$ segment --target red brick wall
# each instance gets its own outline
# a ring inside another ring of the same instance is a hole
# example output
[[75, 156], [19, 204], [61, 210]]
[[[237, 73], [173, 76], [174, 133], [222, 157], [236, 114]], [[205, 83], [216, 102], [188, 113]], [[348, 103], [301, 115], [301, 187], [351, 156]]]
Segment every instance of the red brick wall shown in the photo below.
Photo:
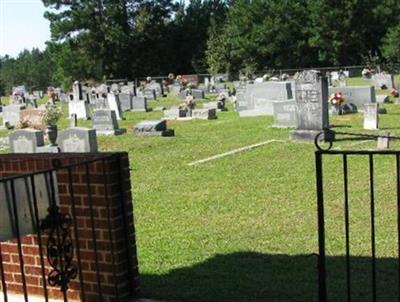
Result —
[[[59, 159], [62, 166], [99, 158], [95, 163], [81, 164], [70, 169], [73, 180], [70, 184], [68, 169], [58, 169], [56, 173], [61, 213], [69, 213], [73, 220], [70, 231], [74, 249], [74, 256], [73, 263], [81, 268], [81, 273], [69, 285], [68, 300], [81, 300], [84, 295], [85, 301], [101, 301], [101, 295], [104, 301], [122, 301], [131, 296], [137, 296], [139, 285], [133, 214], [128, 156], [125, 152], [114, 154], [43, 154], [21, 155], [14, 154], [0, 155], [0, 177], [11, 176], [52, 168], [54, 159]], [[23, 264], [27, 287], [29, 295], [44, 296], [44, 282], [42, 274], [38, 240], [35, 234], [22, 237]], [[21, 269], [17, 240], [0, 243], [7, 292], [23, 293]], [[41, 235], [42, 251], [44, 256], [46, 279], [50, 269], [46, 256], [47, 235]], [[54, 298], [62, 298], [62, 294], [58, 287], [47, 286], [49, 297]], [[78, 259], [78, 248], [79, 246], [80, 266]], [[90, 174], [87, 178], [87, 167]], [[92, 236], [94, 227], [95, 237]], [[101, 159], [105, 155], [109, 157]]]

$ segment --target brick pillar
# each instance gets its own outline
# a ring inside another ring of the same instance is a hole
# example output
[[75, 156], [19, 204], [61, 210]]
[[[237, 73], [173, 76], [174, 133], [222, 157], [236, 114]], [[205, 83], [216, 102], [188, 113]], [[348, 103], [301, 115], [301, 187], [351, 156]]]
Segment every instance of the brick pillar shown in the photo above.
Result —
[[[103, 154], [67, 154], [43, 155], [37, 154], [20, 156], [14, 155], [0, 155], [0, 176], [15, 175], [25, 172], [27, 168], [32, 172], [51, 167], [54, 159], [60, 160], [62, 167], [77, 162], [83, 162], [69, 169], [58, 169], [56, 175], [60, 209], [63, 214], [69, 214], [72, 218], [70, 233], [74, 249], [73, 263], [78, 269], [78, 277], [69, 283], [68, 300], [81, 300], [84, 295], [86, 301], [101, 301], [100, 296], [105, 301], [123, 301], [127, 298], [137, 296], [139, 288], [137, 255], [136, 250], [128, 155], [124, 153], [116, 153], [102, 158]], [[23, 259], [25, 271], [25, 278], [29, 295], [44, 296], [43, 280], [38, 240], [37, 236], [33, 234], [22, 238], [23, 246]], [[7, 283], [7, 290], [11, 292], [22, 293], [22, 283], [18, 248], [16, 240], [0, 243], [4, 271]], [[45, 263], [45, 271], [46, 277], [51, 269], [46, 257], [46, 248], [47, 236], [40, 236], [43, 242], [42, 247]], [[47, 286], [50, 298], [62, 298], [62, 294], [58, 288]]]

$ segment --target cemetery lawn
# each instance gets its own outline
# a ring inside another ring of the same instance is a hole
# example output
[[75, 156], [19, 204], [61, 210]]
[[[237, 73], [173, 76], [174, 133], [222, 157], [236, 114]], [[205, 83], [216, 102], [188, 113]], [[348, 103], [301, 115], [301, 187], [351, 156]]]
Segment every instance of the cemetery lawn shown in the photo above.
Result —
[[[129, 129], [127, 134], [115, 137], [99, 137], [100, 151], [124, 151], [129, 153], [142, 296], [167, 301], [203, 302], [262, 301], [317, 301], [317, 226], [314, 155], [314, 144], [288, 141], [290, 129], [272, 129], [273, 117], [240, 118], [229, 104], [229, 112], [218, 112], [218, 120], [202, 121], [168, 122], [169, 128], [175, 129], [176, 137], [136, 137], [131, 127], [141, 120], [162, 118], [163, 112], [125, 113], [126, 120], [120, 122], [120, 126]], [[395, 158], [379, 156], [375, 162], [376, 229], [377, 242], [378, 298], [383, 301], [393, 301], [398, 293], [387, 289], [397, 287], [397, 260]], [[370, 232], [368, 172], [368, 157], [349, 157], [350, 220], [351, 244], [354, 300], [363, 301], [370, 292]], [[327, 222], [328, 287], [331, 301], [345, 301], [345, 254], [343, 216], [343, 186], [342, 163], [339, 157], [331, 156], [324, 160], [324, 179]], [[335, 130], [371, 133], [378, 132], [362, 130], [362, 113], [330, 118]], [[386, 129], [395, 135], [400, 135], [400, 104], [385, 104], [389, 114], [381, 115], [380, 128]], [[276, 140], [264, 146], [194, 166], [188, 166], [188, 163], [242, 147], [269, 140]], [[376, 147], [376, 142], [346, 140], [334, 143], [335, 149], [367, 149]], [[169, 98], [150, 102], [150, 107], [177, 105], [177, 100]], [[60, 123], [61, 128], [68, 127], [68, 121], [64, 118]], [[90, 121], [79, 121], [79, 126], [91, 126]], [[390, 147], [399, 149], [400, 143], [395, 141]]]
[[[288, 142], [289, 130], [272, 128], [272, 117], [239, 118], [230, 106], [230, 111], [218, 113], [218, 121], [169, 122], [169, 127], [176, 130], [176, 138], [135, 137], [130, 128], [141, 119], [161, 118], [162, 113], [129, 113], [120, 126], [128, 128], [129, 133], [125, 136], [100, 139], [100, 148], [105, 151], [127, 151], [130, 157], [142, 296], [170, 301], [317, 301], [317, 257], [312, 255], [318, 252], [317, 245], [314, 144]], [[379, 278], [378, 294], [386, 301], [393, 300], [392, 292], [385, 290], [396, 282], [396, 227], [395, 160], [379, 157], [376, 162], [377, 236], [377, 247]], [[349, 162], [350, 176], [352, 259], [354, 274], [361, 279], [353, 283], [356, 300], [368, 294], [371, 282], [369, 277], [370, 265], [367, 258], [370, 254], [368, 168], [367, 158], [350, 158]], [[334, 301], [344, 301], [344, 274], [343, 203], [341, 161], [333, 156], [325, 161], [325, 176], [327, 213], [330, 217], [327, 222], [327, 248], [329, 271], [329, 289]], [[273, 142], [262, 147], [195, 166], [187, 166], [190, 162], [267, 140], [281, 140], [285, 142]], [[362, 114], [355, 114], [330, 119], [338, 131], [375, 132], [362, 130]], [[381, 127], [399, 135], [400, 105], [385, 105], [389, 113], [381, 116]], [[335, 144], [335, 148], [358, 149], [374, 148], [377, 143], [345, 141]], [[392, 148], [399, 148], [399, 143], [393, 143]]]

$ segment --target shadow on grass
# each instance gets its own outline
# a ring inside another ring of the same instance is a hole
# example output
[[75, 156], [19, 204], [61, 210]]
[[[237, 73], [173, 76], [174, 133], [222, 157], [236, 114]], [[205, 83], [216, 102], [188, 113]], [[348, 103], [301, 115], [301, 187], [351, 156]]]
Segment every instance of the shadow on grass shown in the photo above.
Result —
[[[142, 296], [167, 301], [185, 302], [216, 301], [220, 302], [269, 301], [318, 301], [317, 257], [305, 255], [273, 255], [250, 252], [240, 252], [224, 255], [217, 255], [201, 263], [188, 267], [173, 270], [164, 275], [141, 275]], [[377, 293], [378, 301], [397, 301], [398, 275], [398, 259], [392, 258], [377, 259]], [[351, 283], [352, 301], [371, 301], [371, 259], [362, 257], [351, 257]], [[346, 260], [344, 256], [327, 257], [328, 285], [328, 301], [347, 301], [346, 292]]]

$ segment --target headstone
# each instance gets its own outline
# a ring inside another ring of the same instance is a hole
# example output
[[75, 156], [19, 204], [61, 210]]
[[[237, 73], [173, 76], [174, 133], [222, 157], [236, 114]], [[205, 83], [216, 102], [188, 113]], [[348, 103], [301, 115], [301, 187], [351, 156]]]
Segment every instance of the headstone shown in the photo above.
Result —
[[70, 101], [70, 100], [67, 94], [65, 93], [61, 93], [59, 96], [60, 101], [64, 103], [66, 103]]
[[[5, 181], [0, 183], [0, 241], [12, 240], [20, 236], [24, 236], [30, 234], [34, 234], [37, 232], [36, 221], [42, 221], [48, 214], [48, 209], [52, 202], [53, 196], [55, 199], [55, 204], [59, 204], [59, 197], [57, 185], [57, 177], [56, 172], [50, 173], [37, 173], [28, 178], [22, 176], [14, 179], [13, 183], [14, 189], [14, 196], [15, 206], [18, 210], [16, 214], [13, 210], [13, 203], [11, 193], [11, 182]], [[32, 184], [33, 179], [36, 200], [35, 201], [37, 211], [33, 210], [32, 193], [33, 191]], [[51, 194], [48, 186], [52, 180], [54, 183], [55, 194]], [[18, 225], [19, 229], [17, 234], [15, 226], [16, 219], [14, 217], [13, 213], [18, 215]], [[19, 300], [17, 297], [13, 300]]]
[[215, 109], [193, 109], [192, 112], [192, 118], [195, 119], [207, 119], [205, 120], [215, 119], [217, 118], [216, 111]]
[[204, 91], [202, 90], [196, 89], [192, 89], [192, 91], [191, 92], [194, 99], [204, 99], [205, 97]]
[[378, 129], [378, 123], [379, 119], [378, 110], [379, 105], [376, 103], [370, 103], [368, 104], [364, 104], [364, 129], [371, 130], [373, 130]]
[[180, 99], [184, 99], [182, 100], [186, 99], [186, 98], [189, 93], [189, 91], [185, 89], [186, 90], [182, 90], [178, 93], [177, 97]]
[[155, 94], [155, 99], [157, 99], [163, 97], [163, 90], [161, 84], [156, 82], [152, 82], [148, 84], [147, 84], [145, 88], [145, 89], [150, 91], [153, 90], [154, 90]]
[[136, 95], [135, 94], [135, 88], [133, 83], [129, 83], [128, 85], [124, 85], [120, 87], [121, 93], [126, 94]]
[[363, 110], [363, 105], [367, 103], [375, 103], [376, 99], [375, 88], [372, 86], [349, 86], [345, 87], [329, 87], [329, 95], [340, 92], [344, 98], [346, 103], [352, 103], [356, 105], [359, 110]]
[[179, 84], [171, 84], [170, 86], [169, 84], [169, 89], [170, 93], [176, 96], [179, 94], [181, 87]]
[[390, 133], [385, 131], [382, 131], [378, 133], [377, 146], [378, 149], [389, 149], [390, 137]]
[[274, 127], [281, 128], [295, 128], [297, 125], [297, 116], [296, 103], [293, 99], [289, 101], [279, 101], [273, 102], [274, 120]]
[[144, 89], [142, 93], [142, 96], [146, 97], [148, 101], [149, 100], [155, 100], [157, 99], [156, 90], [154, 89]]
[[93, 127], [98, 135], [118, 135], [122, 134], [126, 132], [126, 129], [120, 129], [118, 125], [118, 122], [116, 116], [115, 111], [106, 109], [101, 109], [99, 110], [95, 110], [92, 117]]
[[289, 81], [283, 82], [267, 81], [269, 82], [255, 83], [247, 86], [244, 103], [238, 108], [239, 115], [243, 116], [273, 115], [273, 102], [277, 101], [281, 101], [293, 99], [292, 85]]
[[36, 153], [37, 147], [44, 146], [44, 139], [43, 132], [39, 130], [27, 129], [19, 130], [13, 132], [9, 134], [10, 151], [13, 153]]
[[212, 101], [214, 102], [208, 102], [203, 104], [203, 109], [213, 109], [217, 110], [218, 108], [218, 102], [216, 101]]
[[108, 93], [107, 96], [108, 109], [115, 111], [116, 116], [117, 120], [122, 120], [122, 115], [121, 108], [119, 100], [118, 95], [117, 95], [113, 93]]
[[132, 109], [132, 94], [130, 93], [121, 93], [118, 95], [121, 107], [122, 112], [129, 111]]
[[75, 100], [68, 102], [69, 116], [70, 117], [73, 115], [71, 114], [75, 114], [78, 119], [83, 119], [87, 120], [89, 117], [89, 107], [88, 103], [82, 100], [78, 100], [78, 101]]
[[[295, 80], [295, 96], [297, 108], [297, 128], [291, 132], [291, 140], [314, 140], [319, 133], [329, 127], [328, 98], [328, 81], [326, 76], [315, 70], [307, 70], [298, 74]], [[331, 138], [325, 137], [323, 139], [329, 139]]]
[[83, 96], [82, 87], [81, 83], [79, 81], [75, 81], [73, 84], [73, 99], [74, 101], [83, 100]]
[[134, 96], [132, 100], [132, 109], [130, 109], [134, 112], [146, 112], [148, 111], [147, 102], [147, 98], [142, 96]]
[[372, 78], [372, 80], [374, 84], [377, 89], [390, 89], [395, 87], [394, 84], [394, 79], [393, 75], [387, 73], [381, 72], [383, 73], [378, 73], [373, 75]]
[[45, 116], [47, 111], [43, 109], [27, 109], [20, 112], [20, 120], [22, 124], [23, 124], [27, 123], [29, 127], [31, 127], [44, 130], [46, 127], [44, 120], [44, 116]]
[[172, 119], [185, 118], [187, 115], [187, 111], [186, 109], [172, 108], [168, 110], [165, 110], [164, 113], [164, 118], [167, 119]]
[[77, 127], [61, 131], [58, 136], [58, 145], [62, 153], [63, 152], [83, 153], [90, 152], [97, 152], [97, 145], [96, 130], [84, 128]]
[[25, 110], [25, 105], [21, 104], [11, 104], [13, 105], [8, 105], [3, 107], [3, 124], [4, 126], [6, 122], [11, 126], [15, 126], [19, 123], [20, 119], [20, 113], [24, 108]]
[[147, 121], [142, 121], [136, 125], [134, 127], [134, 131], [137, 135], [150, 136], [174, 136], [174, 130], [168, 129], [167, 130], [167, 125], [165, 120], [149, 120]]

